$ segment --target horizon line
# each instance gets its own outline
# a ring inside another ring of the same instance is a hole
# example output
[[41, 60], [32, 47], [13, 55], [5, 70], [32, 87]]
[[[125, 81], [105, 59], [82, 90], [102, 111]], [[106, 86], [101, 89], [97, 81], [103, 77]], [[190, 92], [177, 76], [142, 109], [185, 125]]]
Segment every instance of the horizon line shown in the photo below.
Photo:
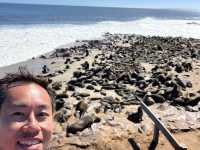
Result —
[[114, 8], [129, 9], [144, 9], [159, 10], [171, 10], [186, 11], [193, 11], [200, 12], [200, 10], [195, 9], [183, 8], [161, 8], [163, 7], [159, 8], [145, 7], [128, 7], [112, 6], [114, 7], [108, 6], [97, 6], [89, 5], [91, 6], [83, 5], [74, 5], [58, 4], [49, 4], [41, 3], [43, 4], [35, 3], [22, 3], [18, 2], [20, 3], [15, 2], [17, 3], [9, 2], [0, 2], [0, 4], [9, 4], [24, 5], [37, 5], [52, 6], [64, 6], [79, 7], [89, 7], [104, 8]]

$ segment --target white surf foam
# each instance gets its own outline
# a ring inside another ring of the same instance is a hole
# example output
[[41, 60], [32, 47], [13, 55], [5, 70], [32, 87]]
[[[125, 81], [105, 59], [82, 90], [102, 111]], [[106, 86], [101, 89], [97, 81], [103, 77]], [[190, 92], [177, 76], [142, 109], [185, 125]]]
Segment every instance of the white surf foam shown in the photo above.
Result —
[[74, 25], [70, 24], [60, 25], [47, 25], [9, 26], [0, 26], [0, 66], [5, 66], [25, 60], [45, 53], [51, 51], [57, 47], [73, 42], [77, 40], [84, 40], [96, 38], [100, 38], [106, 32], [115, 33], [119, 33], [148, 35], [171, 36], [178, 36], [187, 37], [200, 38], [200, 20], [159, 20], [151, 18], [147, 18], [128, 22], [121, 22], [107, 21], [89, 25]]

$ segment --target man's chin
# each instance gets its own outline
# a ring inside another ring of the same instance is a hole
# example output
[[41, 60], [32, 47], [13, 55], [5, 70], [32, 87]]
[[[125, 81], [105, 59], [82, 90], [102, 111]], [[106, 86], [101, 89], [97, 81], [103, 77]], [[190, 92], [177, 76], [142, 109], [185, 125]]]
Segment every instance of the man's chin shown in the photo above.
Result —
[[43, 143], [41, 143], [30, 145], [20, 144], [22, 143], [17, 142], [17, 150], [19, 149], [20, 150], [44, 150], [44, 146]]

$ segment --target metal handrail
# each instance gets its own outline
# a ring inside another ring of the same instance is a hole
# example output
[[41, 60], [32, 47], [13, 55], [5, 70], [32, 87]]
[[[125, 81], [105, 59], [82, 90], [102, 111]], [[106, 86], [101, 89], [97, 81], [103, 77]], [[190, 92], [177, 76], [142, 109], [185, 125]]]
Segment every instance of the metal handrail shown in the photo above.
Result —
[[148, 107], [144, 102], [140, 100], [141, 104], [141, 106], [144, 111], [151, 119], [154, 123], [155, 124], [154, 129], [154, 133], [152, 141], [150, 145], [149, 150], [151, 150], [155, 149], [158, 143], [159, 137], [159, 131], [161, 131], [170, 143], [174, 148], [176, 150], [187, 150], [187, 147], [184, 146], [178, 143], [177, 141], [170, 132], [164, 125], [155, 115]]

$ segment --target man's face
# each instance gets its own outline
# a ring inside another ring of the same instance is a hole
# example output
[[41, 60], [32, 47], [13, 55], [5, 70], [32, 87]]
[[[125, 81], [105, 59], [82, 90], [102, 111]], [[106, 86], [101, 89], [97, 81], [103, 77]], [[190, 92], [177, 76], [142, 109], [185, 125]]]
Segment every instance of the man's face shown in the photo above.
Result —
[[3, 103], [0, 110], [0, 150], [43, 150], [46, 148], [47, 144], [50, 139], [53, 128], [52, 110], [51, 99], [49, 95], [45, 89], [38, 85], [33, 83], [24, 83], [15, 85], [8, 89], [7, 95], [8, 95], [7, 99]]

